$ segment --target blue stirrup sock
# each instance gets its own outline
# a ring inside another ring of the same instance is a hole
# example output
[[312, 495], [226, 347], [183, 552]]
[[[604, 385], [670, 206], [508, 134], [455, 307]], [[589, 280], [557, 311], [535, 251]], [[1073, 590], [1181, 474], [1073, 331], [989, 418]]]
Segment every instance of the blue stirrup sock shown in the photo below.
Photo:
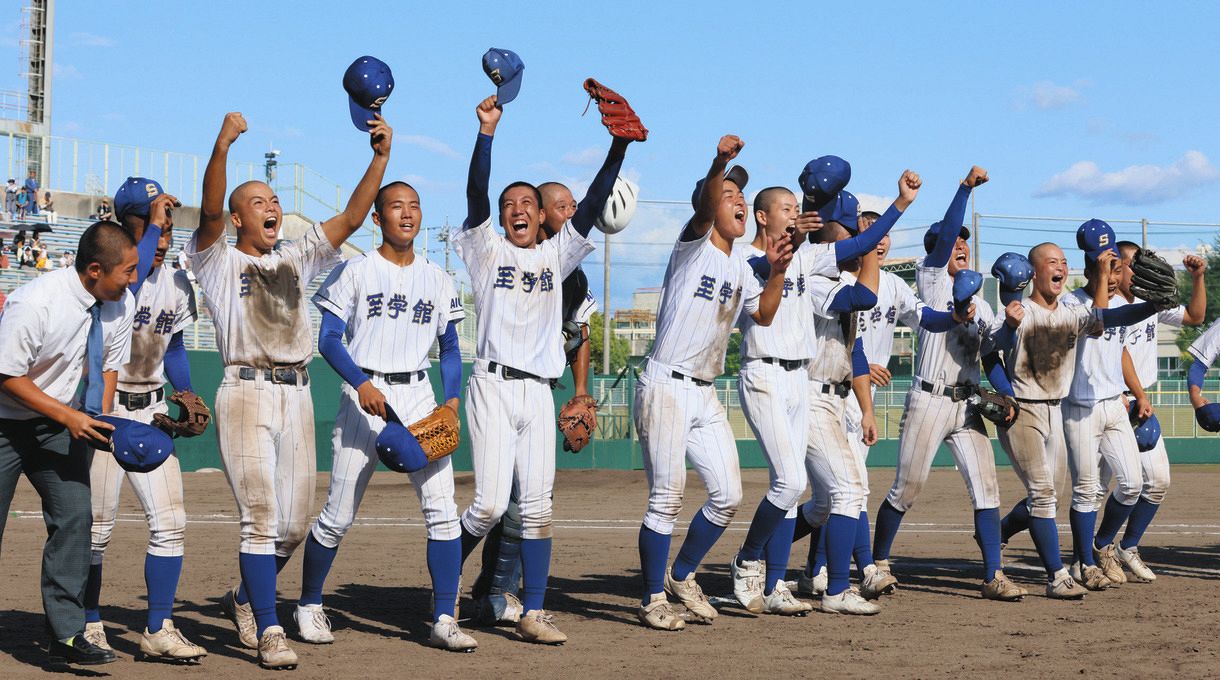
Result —
[[1097, 511], [1082, 512], [1072, 509], [1069, 514], [1069, 518], [1072, 535], [1074, 561], [1084, 565], [1095, 565], [1092, 547], [1096, 524]]
[[642, 525], [638, 536], [638, 546], [641, 563], [641, 570], [644, 581], [644, 597], [641, 604], [648, 605], [652, 595], [663, 593], [664, 588], [664, 577], [667, 566], [672, 536], [656, 532]]
[[443, 614], [455, 618], [461, 568], [461, 541], [459, 537], [448, 540], [439, 540], [427, 539], [427, 563], [433, 586], [433, 622], [437, 621]]
[[905, 513], [894, 508], [886, 499], [880, 506], [877, 514], [873, 550], [873, 558], [888, 560], [890, 556], [893, 542], [898, 532]]
[[302, 585], [300, 597], [298, 601], [298, 605], [322, 605], [322, 590], [337, 553], [337, 547], [333, 548], [325, 546], [316, 540], [311, 530], [307, 536], [305, 543], [302, 573]]
[[1054, 574], [1063, 568], [1060, 552], [1058, 528], [1053, 518], [1041, 518], [1029, 516], [1029, 530], [1039, 556], [1049, 577], [1053, 577]]
[[1120, 544], [1124, 550], [1129, 550], [1138, 546], [1145, 531], [1156, 515], [1159, 505], [1151, 502], [1142, 497], [1137, 502], [1132, 510], [1128, 519], [1126, 530]]
[[172, 618], [172, 611], [183, 562], [183, 556], [166, 557], [146, 554], [144, 572], [148, 598], [147, 628], [150, 633], [160, 632], [164, 620]]
[[782, 518], [780, 522], [775, 528], [770, 539], [766, 543], [763, 555], [766, 566], [766, 580], [764, 594], [769, 596], [772, 592], [776, 581], [785, 579], [793, 541], [791, 537], [797, 522], [796, 518]]
[[680, 581], [684, 580], [695, 571], [699, 564], [723, 533], [726, 527], [722, 527], [714, 524], [708, 520], [704, 512], [700, 510], [696, 514], [691, 523], [678, 555], [675, 560], [672, 571], [674, 579]]
[[257, 554], [239, 553], [239, 566], [243, 583], [247, 590], [250, 605], [256, 621], [258, 639], [262, 638], [264, 631], [269, 627], [279, 625], [276, 609], [277, 556], [269, 554]]
[[552, 538], [532, 539], [523, 538], [521, 542], [521, 553], [523, 577], [522, 600], [524, 612], [543, 609], [546, 588], [549, 576], [549, 571], [552, 549]]
[[766, 544], [778, 525], [785, 517], [787, 511], [776, 506], [764, 497], [760, 502], [749, 528], [744, 542], [737, 556], [739, 561], [756, 561], [761, 559]]
[[998, 508], [989, 508], [974, 511], [974, 517], [975, 537], [982, 554], [984, 573], [984, 582], [991, 582], [996, 571], [1002, 569], [1002, 565], [1000, 545], [1000, 520]]
[[809, 562], [812, 566], [811, 575], [815, 575], [823, 568], [827, 566], [827, 540], [825, 528], [824, 526], [818, 535], [818, 539], [816, 546], [811, 542], [810, 547]]
[[831, 513], [822, 532], [825, 536], [827, 552], [828, 585], [827, 594], [834, 596], [839, 594], [850, 587], [850, 571], [858, 517], [852, 517]]
[[1114, 543], [1117, 534], [1122, 525], [1127, 522], [1137, 504], [1125, 505], [1119, 502], [1112, 493], [1107, 500], [1103, 517], [1095, 538], [1095, 546], [1103, 547]]
[[856, 535], [853, 550], [853, 555], [855, 563], [862, 578], [864, 567], [874, 563], [874, 559], [870, 543], [870, 527], [867, 510], [860, 513], [856, 529]]
[[[249, 603], [249, 597], [246, 586], [244, 575], [242, 581], [239, 585], [239, 589], [236, 598], [236, 603], [245, 605]], [[283, 557], [275, 555], [275, 573], [277, 574], [284, 568], [291, 557]]]

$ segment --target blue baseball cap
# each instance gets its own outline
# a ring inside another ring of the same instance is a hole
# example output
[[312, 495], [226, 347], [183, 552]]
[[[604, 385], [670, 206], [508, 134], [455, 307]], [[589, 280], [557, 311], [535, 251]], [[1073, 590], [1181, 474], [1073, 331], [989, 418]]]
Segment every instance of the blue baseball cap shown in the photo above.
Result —
[[520, 89], [524, 64], [518, 55], [511, 50], [496, 48], [491, 48], [482, 56], [482, 66], [485, 73], [497, 87], [497, 105], [502, 107], [516, 98]]
[[859, 232], [859, 225], [858, 221], [859, 207], [858, 199], [850, 192], [843, 190], [837, 193], [833, 199], [817, 210], [824, 223], [833, 221], [843, 225], [853, 236]]
[[851, 167], [847, 161], [835, 155], [826, 155], [809, 161], [801, 172], [798, 181], [805, 198], [803, 202], [806, 211], [818, 210], [828, 203], [847, 186], [851, 177]]
[[1129, 413], [1130, 422], [1133, 428], [1139, 451], [1144, 452], [1152, 450], [1156, 445], [1162, 434], [1161, 426], [1155, 412], [1142, 422], [1137, 419], [1137, 404], [1133, 401], [1130, 406]]
[[349, 97], [349, 107], [352, 121], [356, 128], [367, 133], [371, 128], [366, 122], [374, 119], [374, 114], [379, 112], [391, 93], [394, 86], [394, 79], [390, 67], [377, 58], [365, 55], [355, 60], [347, 69], [343, 77], [343, 86]]
[[149, 215], [151, 202], [164, 192], [162, 187], [157, 181], [143, 177], [128, 177], [116, 192], [113, 198], [115, 218], [120, 221], [129, 214], [147, 218]]
[[[724, 176], [725, 180], [734, 182], [737, 186], [739, 190], [744, 191], [749, 178], [747, 171], [741, 165], [734, 165], [727, 170]], [[697, 181], [691, 197], [692, 207], [698, 210], [699, 198], [706, 179], [702, 178]]]
[[157, 469], [174, 451], [173, 439], [165, 432], [151, 425], [133, 420], [110, 415], [101, 415], [94, 419], [113, 425], [115, 428], [106, 447], [114, 456], [119, 466], [128, 471], [144, 473]]
[[1077, 242], [1078, 248], [1086, 253], [1086, 257], [1091, 260], [1096, 260], [1099, 254], [1106, 250], [1111, 250], [1117, 254], [1117, 239], [1114, 231], [1110, 225], [1103, 220], [1091, 219], [1082, 224], [1077, 230]]
[[408, 430], [388, 403], [386, 403], [386, 425], [375, 441], [375, 448], [380, 459], [389, 469], [398, 472], [409, 473], [424, 468], [428, 463], [427, 457], [416, 437]]

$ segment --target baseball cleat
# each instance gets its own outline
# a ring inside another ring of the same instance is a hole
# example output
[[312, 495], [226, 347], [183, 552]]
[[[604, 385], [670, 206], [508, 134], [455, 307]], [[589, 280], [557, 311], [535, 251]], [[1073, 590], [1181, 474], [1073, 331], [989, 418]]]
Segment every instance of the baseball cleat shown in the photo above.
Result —
[[989, 582], [984, 582], [981, 589], [983, 598], [992, 600], [1010, 602], [1021, 601], [1028, 593], [1025, 589], [1015, 584], [1000, 570], [996, 570], [993, 575], [993, 579]]
[[486, 594], [478, 600], [476, 605], [477, 611], [475, 618], [476, 625], [483, 626], [494, 626], [515, 624], [519, 622], [523, 611], [521, 602], [516, 595], [510, 592]]
[[259, 665], [263, 668], [277, 670], [291, 670], [297, 668], [298, 658], [296, 654], [287, 644], [285, 632], [282, 626], [277, 625], [266, 628], [258, 644]]
[[788, 582], [789, 589], [795, 589], [796, 593], [808, 597], [819, 597], [825, 592], [828, 582], [828, 575], [825, 567], [823, 566], [816, 575], [810, 575], [803, 571], [795, 582]]
[[544, 610], [531, 610], [523, 614], [517, 625], [516, 630], [523, 640], [540, 644], [561, 645], [569, 638], [554, 625], [553, 616]]
[[1098, 566], [1104, 574], [1111, 582], [1113, 586], [1118, 586], [1127, 581], [1126, 577], [1115, 553], [1115, 546], [1111, 544], [1100, 548], [1094, 547], [1094, 555]]
[[1112, 584], [1101, 569], [1095, 565], [1082, 565], [1077, 562], [1071, 565], [1071, 574], [1073, 578], [1087, 589], [1091, 591], [1102, 591], [1108, 589]]
[[784, 580], [778, 579], [775, 584], [772, 592], [764, 597], [763, 613], [788, 616], [804, 616], [814, 609], [812, 604], [798, 599], [794, 596]]
[[897, 585], [897, 579], [888, 571], [888, 561], [877, 561], [886, 563], [886, 568], [882, 568], [879, 563], [867, 565], [863, 570], [864, 575], [860, 588], [861, 594], [867, 599], [877, 599], [882, 595], [892, 594], [895, 590]]
[[1078, 584], [1067, 568], [1062, 568], [1053, 575], [1046, 588], [1046, 594], [1047, 598], [1076, 600], [1083, 599], [1087, 591], [1084, 587]]
[[836, 595], [824, 593], [821, 600], [822, 612], [855, 615], [877, 615], [881, 610], [880, 606], [866, 600], [853, 588], [849, 588]]
[[677, 614], [667, 599], [665, 593], [657, 593], [650, 596], [649, 603], [640, 607], [637, 613], [639, 620], [646, 626], [657, 630], [676, 631], [684, 629], [686, 624], [682, 617]]
[[109, 651], [113, 651], [111, 646], [109, 645], [105, 631], [103, 622], [100, 621], [96, 622], [87, 622], [85, 626], [83, 636], [89, 643], [103, 650]]
[[236, 598], [239, 586], [236, 586], [222, 597], [220, 603], [222, 610], [226, 617], [230, 619], [236, 628], [241, 644], [247, 648], [256, 649], [260, 647], [257, 635], [257, 628], [253, 613], [249, 603], [243, 604], [237, 603]]
[[702, 622], [709, 623], [718, 616], [716, 609], [712, 606], [696, 581], [694, 573], [689, 574], [686, 579], [679, 581], [675, 580], [672, 575], [672, 569], [666, 569], [664, 588], [665, 592], [676, 598], [696, 617]]
[[762, 613], [764, 606], [764, 593], [765, 565], [761, 560], [740, 561], [735, 557], [731, 563], [730, 570], [733, 588], [733, 595], [737, 602], [751, 612], [756, 613]]
[[334, 642], [334, 637], [331, 631], [331, 624], [321, 604], [311, 604], [307, 605], [297, 605], [293, 615], [298, 627], [298, 637], [303, 641], [314, 644], [328, 644]]
[[171, 619], [164, 619], [160, 630], [155, 633], [150, 633], [146, 627], [141, 636], [140, 644], [141, 660], [146, 661], [155, 661], [175, 663], [188, 663], [197, 661], [207, 655], [207, 651], [201, 647], [190, 642], [174, 625]]
[[433, 623], [429, 639], [429, 645], [449, 651], [470, 653], [474, 651], [478, 645], [475, 639], [461, 630], [457, 622], [451, 617], [447, 615], [441, 615], [437, 621]]
[[1135, 582], [1153, 582], [1157, 578], [1155, 574], [1142, 560], [1137, 546], [1130, 549], [1124, 549], [1119, 545], [1115, 544], [1115, 553], [1117, 558], [1126, 569], [1130, 571]]

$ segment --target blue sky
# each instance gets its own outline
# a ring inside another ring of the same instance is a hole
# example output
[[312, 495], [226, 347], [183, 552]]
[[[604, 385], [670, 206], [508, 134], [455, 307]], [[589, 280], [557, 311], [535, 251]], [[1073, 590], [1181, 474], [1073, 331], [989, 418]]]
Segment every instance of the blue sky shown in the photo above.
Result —
[[[472, 107], [493, 89], [479, 68], [480, 55], [490, 46], [513, 48], [527, 64], [521, 96], [508, 107], [495, 144], [492, 191], [512, 180], [562, 180], [583, 191], [610, 140], [593, 113], [584, 116], [583, 77], [594, 76], [626, 95], [652, 131], [648, 142], [631, 147], [625, 168], [648, 200], [682, 200], [706, 169], [720, 134], [737, 133], [747, 142], [740, 160], [751, 172], [751, 190], [776, 183], [792, 186], [807, 159], [832, 152], [853, 164], [852, 191], [889, 197], [903, 168], [917, 169], [926, 180], [919, 200], [899, 225], [896, 255], [916, 255], [917, 228], [942, 214], [956, 184], [973, 162], [988, 168], [993, 181], [975, 193], [979, 213], [1220, 222], [1220, 137], [1215, 124], [1220, 98], [1212, 78], [1220, 53], [1214, 35], [1220, 4], [1152, 5], [1148, 3], [755, 3], [498, 3], [385, 3], [374, 8], [330, 2], [165, 3], [60, 1], [57, 5], [53, 129], [56, 134], [206, 155], [225, 111], [243, 110], [252, 127], [231, 155], [256, 162], [271, 145], [350, 189], [368, 161], [367, 140], [350, 125], [340, 79], [346, 65], [364, 52], [380, 57], [393, 67], [397, 86], [385, 110], [397, 136], [389, 176], [410, 179], [422, 192], [426, 224], [462, 220], [465, 170], [477, 126]], [[633, 287], [659, 285], [664, 260], [686, 208], [646, 206], [615, 248], [615, 307]], [[1047, 238], [1071, 245], [1074, 225], [992, 221], [985, 230], [984, 243], [1028, 245]], [[10, 68], [0, 70], [0, 88], [19, 89], [16, 26], [21, 2], [2, 0], [0, 10]], [[1213, 230], [1152, 227], [1152, 245], [1170, 247], [1211, 241]], [[985, 263], [1009, 247], [984, 245]], [[1137, 236], [1137, 227], [1118, 226], [1121, 236]], [[600, 252], [589, 261], [600, 270]]]

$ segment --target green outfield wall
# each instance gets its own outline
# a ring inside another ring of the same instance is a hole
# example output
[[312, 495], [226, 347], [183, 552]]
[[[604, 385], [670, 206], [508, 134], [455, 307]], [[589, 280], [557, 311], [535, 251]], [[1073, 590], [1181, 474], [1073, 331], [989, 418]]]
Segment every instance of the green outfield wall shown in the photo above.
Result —
[[[628, 405], [602, 410], [603, 417], [616, 423], [614, 439], [596, 439], [578, 455], [559, 450], [556, 459], [560, 469], [641, 469], [643, 465], [640, 445], [632, 436]], [[318, 470], [330, 471], [332, 458], [331, 436], [339, 401], [341, 379], [323, 360], [316, 359], [310, 365], [311, 389], [313, 396], [316, 427]], [[1167, 437], [1166, 442], [1171, 463], [1220, 463], [1220, 438], [1210, 437]], [[224, 371], [219, 354], [212, 351], [190, 351], [193, 386], [210, 406], [213, 402]], [[205, 434], [197, 438], [176, 440], [176, 444], [183, 469], [220, 468], [220, 462], [214, 427], [210, 427]], [[897, 439], [889, 438], [879, 441], [870, 451], [868, 463], [870, 467], [894, 467], [897, 457]], [[738, 439], [737, 443], [742, 467], [765, 467], [765, 461], [755, 439]], [[470, 471], [469, 441], [464, 439], [454, 456], [455, 470]], [[563, 386], [554, 391], [555, 412], [572, 394], [572, 381], [569, 373], [560, 381]], [[943, 446], [933, 461], [936, 466], [953, 466], [952, 458]], [[1008, 461], [997, 441], [992, 439], [997, 463], [1007, 465]], [[440, 397], [438, 368], [434, 367], [432, 384]], [[469, 376], [470, 364], [464, 364], [464, 372]], [[465, 408], [461, 413], [465, 432]]]

